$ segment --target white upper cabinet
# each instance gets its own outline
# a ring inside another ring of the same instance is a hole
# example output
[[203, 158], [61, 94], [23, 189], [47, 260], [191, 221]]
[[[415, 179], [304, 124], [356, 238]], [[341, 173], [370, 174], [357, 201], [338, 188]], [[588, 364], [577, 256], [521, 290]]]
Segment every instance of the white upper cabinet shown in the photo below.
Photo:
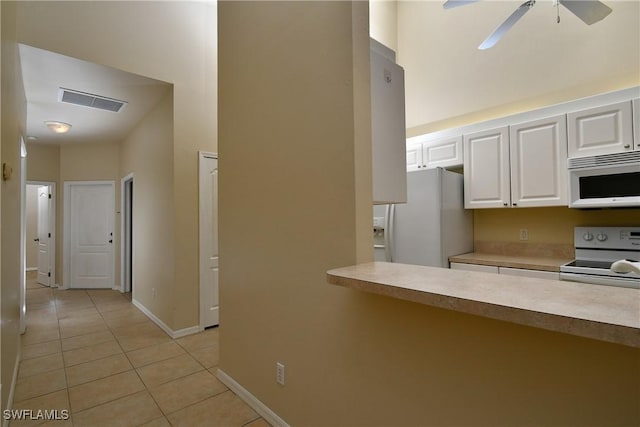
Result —
[[501, 128], [464, 135], [463, 142], [464, 172], [464, 188], [465, 208], [490, 208], [510, 206], [509, 145], [509, 132], [507, 126]]
[[427, 168], [444, 167], [449, 167], [462, 166], [463, 162], [462, 147], [462, 136], [456, 136], [454, 137], [446, 138], [439, 140], [423, 143], [423, 160]]
[[371, 39], [371, 103], [372, 141], [373, 195], [374, 204], [389, 203], [405, 203], [407, 199], [406, 174], [406, 134], [404, 84], [404, 70], [392, 60], [394, 52]]
[[414, 138], [407, 141], [407, 171], [412, 171], [440, 167], [455, 167], [463, 165], [463, 160], [462, 135], [445, 138], [424, 142], [413, 142]]
[[424, 165], [422, 155], [422, 143], [411, 143], [407, 142], [406, 160], [407, 172], [421, 170]]
[[567, 139], [565, 114], [485, 131], [464, 135], [464, 156], [465, 208], [533, 207], [542, 206], [564, 206], [568, 205], [567, 186]]
[[566, 120], [565, 114], [553, 117], [510, 126], [510, 158], [512, 206], [524, 207], [539, 206], [556, 206], [568, 204], [567, 187], [567, 143]]
[[585, 110], [568, 113], [567, 117], [568, 123], [568, 156], [571, 158], [623, 152], [634, 149], [632, 122], [632, 105], [631, 100], [619, 103], [602, 106]]

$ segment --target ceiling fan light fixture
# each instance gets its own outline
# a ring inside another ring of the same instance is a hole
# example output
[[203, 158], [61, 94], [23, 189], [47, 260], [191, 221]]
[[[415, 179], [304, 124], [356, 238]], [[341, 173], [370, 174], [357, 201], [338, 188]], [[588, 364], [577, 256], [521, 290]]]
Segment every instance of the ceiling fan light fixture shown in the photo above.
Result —
[[67, 123], [56, 121], [45, 121], [44, 123], [52, 132], [61, 134], [66, 133], [71, 129], [72, 125]]

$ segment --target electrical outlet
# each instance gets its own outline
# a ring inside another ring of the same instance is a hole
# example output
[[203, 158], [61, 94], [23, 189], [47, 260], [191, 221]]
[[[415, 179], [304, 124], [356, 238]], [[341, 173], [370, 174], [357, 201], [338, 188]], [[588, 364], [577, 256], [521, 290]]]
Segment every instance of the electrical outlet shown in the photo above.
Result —
[[525, 241], [529, 240], [528, 239], [528, 229], [520, 229], [519, 232], [520, 240]]
[[276, 365], [276, 382], [279, 384], [284, 386], [285, 382], [285, 367], [283, 363], [277, 362]]

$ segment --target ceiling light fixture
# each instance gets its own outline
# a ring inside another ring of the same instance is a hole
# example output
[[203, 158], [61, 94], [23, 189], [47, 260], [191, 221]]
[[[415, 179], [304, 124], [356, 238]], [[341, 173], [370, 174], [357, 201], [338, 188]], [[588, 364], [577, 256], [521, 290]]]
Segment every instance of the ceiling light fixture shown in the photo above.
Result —
[[44, 121], [45, 125], [52, 131], [56, 133], [65, 133], [69, 131], [72, 126], [70, 124], [62, 122], [56, 121]]

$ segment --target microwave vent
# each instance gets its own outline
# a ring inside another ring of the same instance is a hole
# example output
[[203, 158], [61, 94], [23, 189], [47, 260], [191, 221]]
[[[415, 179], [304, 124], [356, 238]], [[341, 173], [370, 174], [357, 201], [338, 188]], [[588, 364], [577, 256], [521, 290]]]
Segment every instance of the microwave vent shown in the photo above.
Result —
[[100, 95], [92, 94], [64, 88], [60, 88], [59, 97], [59, 101], [62, 102], [87, 107], [114, 112], [119, 112], [128, 102], [105, 97]]
[[640, 164], [640, 151], [627, 152], [592, 156], [586, 157], [572, 158], [568, 159], [568, 165], [569, 169], [614, 165], [627, 164]]

